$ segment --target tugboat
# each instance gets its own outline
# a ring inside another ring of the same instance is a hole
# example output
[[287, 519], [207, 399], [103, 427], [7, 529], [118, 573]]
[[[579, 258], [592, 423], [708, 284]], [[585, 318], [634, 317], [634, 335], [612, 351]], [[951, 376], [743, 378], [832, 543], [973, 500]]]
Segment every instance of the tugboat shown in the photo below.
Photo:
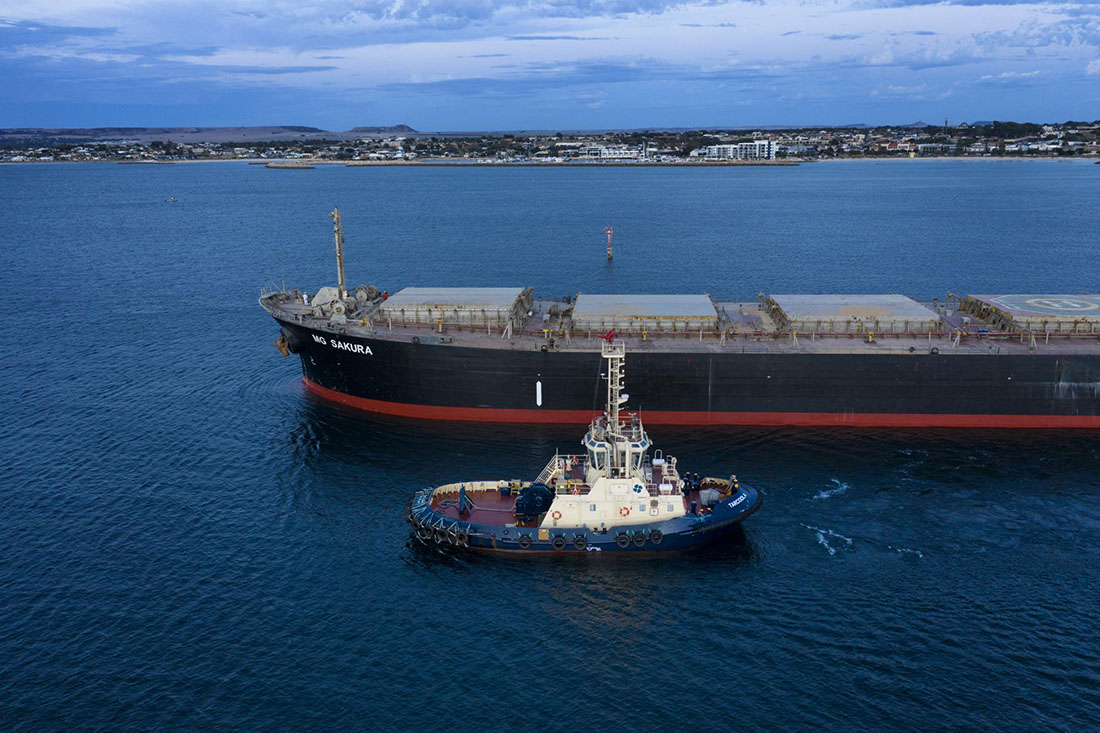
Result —
[[622, 391], [625, 380], [625, 345], [609, 332], [601, 349], [608, 366], [606, 411], [594, 419], [582, 441], [583, 455], [555, 455], [534, 481], [507, 480], [454, 483], [418, 491], [408, 505], [407, 516], [418, 539], [427, 544], [496, 551], [573, 553], [601, 551], [628, 552], [663, 552], [690, 549], [725, 535], [760, 507], [763, 498], [757, 490], [741, 484], [735, 475], [723, 480], [679, 471], [677, 459], [657, 451], [650, 457], [651, 443], [638, 414], [620, 411], [630, 397]]

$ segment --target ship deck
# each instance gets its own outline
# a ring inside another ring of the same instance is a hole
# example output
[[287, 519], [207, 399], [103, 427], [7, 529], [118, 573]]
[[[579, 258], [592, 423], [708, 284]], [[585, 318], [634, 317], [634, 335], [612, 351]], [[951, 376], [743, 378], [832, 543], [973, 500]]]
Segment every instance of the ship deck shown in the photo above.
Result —
[[471, 503], [471, 510], [469, 515], [465, 517], [460, 516], [458, 509], [458, 499], [453, 497], [440, 500], [433, 500], [431, 507], [437, 513], [450, 519], [465, 521], [493, 526], [503, 526], [515, 524], [513, 510], [515, 495], [504, 496], [498, 491], [470, 491], [467, 495]]
[[[497, 491], [468, 491], [467, 496], [471, 503], [470, 513], [464, 517], [459, 514], [457, 497], [449, 497], [442, 499], [434, 499], [431, 504], [432, 510], [449, 519], [492, 526], [514, 526], [516, 522], [513, 512], [516, 495], [503, 496]], [[688, 490], [681, 494], [673, 494], [683, 500], [685, 510], [689, 510], [693, 501], [698, 511], [711, 511], [703, 507], [697, 490]]]
[[[941, 317], [941, 330], [929, 333], [827, 332], [783, 332], [757, 302], [715, 301], [720, 323], [717, 331], [616, 332], [616, 338], [624, 342], [631, 353], [705, 353], [880, 354], [929, 353], [972, 355], [1026, 354], [1100, 354], [1100, 335], [1081, 333], [1026, 333], [1006, 331], [989, 321], [955, 307], [948, 308], [942, 303], [923, 303]], [[569, 307], [566, 301], [536, 300], [524, 325], [504, 338], [500, 328], [451, 324], [397, 323], [379, 316], [376, 306], [357, 314], [345, 324], [334, 324], [327, 318], [313, 316], [310, 307], [300, 302], [264, 300], [264, 307], [277, 319], [319, 331], [361, 338], [444, 346], [508, 350], [545, 350], [557, 352], [599, 353], [603, 333], [591, 329], [573, 330], [554, 311]]]

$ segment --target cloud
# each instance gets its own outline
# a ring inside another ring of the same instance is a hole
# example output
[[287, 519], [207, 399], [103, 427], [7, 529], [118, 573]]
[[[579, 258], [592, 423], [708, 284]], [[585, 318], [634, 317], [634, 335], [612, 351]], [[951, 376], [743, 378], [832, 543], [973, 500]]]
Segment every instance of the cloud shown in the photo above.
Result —
[[0, 48], [26, 45], [41, 46], [78, 38], [90, 38], [107, 37], [117, 33], [117, 28], [107, 27], [90, 27], [58, 25], [32, 21], [0, 19]]
[[586, 37], [567, 35], [517, 35], [515, 36], [507, 36], [505, 40], [512, 41], [605, 41], [610, 39], [606, 37]]
[[1100, 16], [1087, 14], [1074, 16], [1054, 18], [1040, 22], [1032, 17], [1009, 31], [1002, 30], [975, 34], [975, 38], [983, 45], [994, 47], [1017, 48], [1032, 50], [1056, 46], [1100, 46]]
[[950, 98], [954, 93], [952, 89], [937, 89], [928, 84], [923, 83], [914, 85], [889, 85], [871, 90], [870, 95], [876, 98], [900, 98], [917, 101], [940, 101]]
[[381, 84], [378, 89], [384, 93], [419, 94], [430, 92], [452, 96], [467, 97], [531, 96], [541, 90], [586, 86], [601, 87], [618, 84], [652, 82], [674, 82], [679, 83], [704, 82], [757, 81], [774, 78], [776, 73], [765, 68], [733, 66], [708, 68], [682, 66], [648, 58], [628, 62], [599, 59], [587, 59], [570, 62], [547, 62], [531, 63], [514, 67], [514, 72], [498, 77], [461, 77]]
[[139, 57], [157, 59], [169, 56], [189, 56], [200, 57], [213, 56], [222, 49], [217, 46], [192, 46], [182, 45], [172, 42], [156, 42], [158, 43], [127, 45], [109, 45], [102, 48], [120, 53], [134, 54]]
[[980, 76], [979, 81], [984, 82], [991, 82], [1008, 81], [1026, 79], [1038, 77], [1040, 73], [1039, 69], [1028, 72], [1021, 72], [1007, 71], [992, 75], [992, 74]]
[[[666, 123], [698, 124], [723, 109], [751, 108], [763, 117], [812, 108], [814, 121], [853, 121], [866, 112], [867, 121], [929, 117], [918, 104], [956, 94], [943, 111], [953, 118], [1022, 118], [1028, 109], [1065, 118], [1084, 116], [1096, 102], [1095, 80], [1100, 74], [1100, 4], [1092, 0], [766, 0], [322, 0], [299, 3], [243, 0], [147, 0], [9, 0], [0, 23], [0, 123], [57, 104], [56, 109], [154, 108], [167, 96], [200, 106], [204, 99], [249, 99], [253, 116], [292, 99], [305, 99], [302, 115], [343, 115], [340, 100], [362, 99], [394, 111], [391, 118], [432, 130], [432, 121], [463, 113], [467, 97], [481, 100], [468, 114], [489, 128], [500, 114], [539, 116], [550, 111], [567, 120], [624, 119], [650, 125], [659, 109]], [[606, 97], [582, 99], [581, 93], [610, 89]], [[429, 118], [417, 120], [399, 111], [417, 108]]]
[[444, 19], [451, 21], [481, 21], [505, 15], [526, 15], [543, 18], [586, 18], [631, 15], [660, 14], [674, 8], [692, 5], [720, 4], [720, 0], [626, 0], [361, 0], [349, 11], [341, 7], [341, 2], [325, 2], [320, 6], [331, 18], [334, 23], [354, 23], [362, 19], [381, 21], [410, 20], [422, 22]]
[[859, 5], [870, 8], [895, 8], [916, 7], [934, 5], [971, 7], [978, 6], [1042, 5], [1057, 5], [1049, 0], [866, 0]]
[[973, 46], [965, 45], [938, 47], [922, 47], [910, 49], [888, 42], [879, 50], [869, 55], [855, 56], [844, 59], [838, 59], [835, 63], [837, 67], [858, 68], [888, 67], [903, 68], [915, 71], [954, 67], [978, 63], [983, 60], [980, 51]]
[[222, 66], [214, 65], [206, 68], [212, 70], [232, 74], [247, 74], [274, 75], [297, 74], [333, 70], [340, 67], [323, 65], [309, 66], [234, 66], [226, 65]]

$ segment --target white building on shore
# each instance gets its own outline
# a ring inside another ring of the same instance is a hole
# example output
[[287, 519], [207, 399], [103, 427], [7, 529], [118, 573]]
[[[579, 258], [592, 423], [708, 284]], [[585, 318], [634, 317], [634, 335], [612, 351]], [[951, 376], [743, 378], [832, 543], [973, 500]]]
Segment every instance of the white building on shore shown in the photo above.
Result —
[[775, 159], [776, 149], [775, 141], [768, 139], [746, 142], [706, 146], [704, 150], [705, 160], [770, 160]]
[[608, 146], [593, 144], [576, 148], [575, 156], [579, 158], [610, 160], [643, 160], [647, 158], [645, 146], [612, 145]]

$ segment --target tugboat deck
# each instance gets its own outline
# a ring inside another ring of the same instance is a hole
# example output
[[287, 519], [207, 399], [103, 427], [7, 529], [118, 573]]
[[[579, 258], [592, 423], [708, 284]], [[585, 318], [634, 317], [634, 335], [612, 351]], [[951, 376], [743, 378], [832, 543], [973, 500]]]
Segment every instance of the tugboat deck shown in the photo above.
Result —
[[[471, 508], [468, 514], [464, 516], [459, 513], [457, 498], [450, 496], [432, 501], [431, 507], [434, 512], [448, 519], [497, 526], [516, 526], [516, 521], [513, 512], [515, 495], [504, 496], [498, 491], [469, 491], [467, 495], [471, 502]], [[705, 512], [698, 490], [685, 489], [682, 493], [673, 495], [682, 499], [686, 511], [694, 501], [698, 512]], [[590, 487], [584, 486], [579, 495], [583, 496]]]
[[458, 509], [458, 498], [449, 497], [432, 503], [432, 509], [439, 514], [450, 519], [467, 521], [475, 523], [502, 526], [516, 523], [513, 514], [515, 496], [504, 496], [498, 491], [472, 491], [468, 494], [472, 507], [468, 516], [462, 517]]

